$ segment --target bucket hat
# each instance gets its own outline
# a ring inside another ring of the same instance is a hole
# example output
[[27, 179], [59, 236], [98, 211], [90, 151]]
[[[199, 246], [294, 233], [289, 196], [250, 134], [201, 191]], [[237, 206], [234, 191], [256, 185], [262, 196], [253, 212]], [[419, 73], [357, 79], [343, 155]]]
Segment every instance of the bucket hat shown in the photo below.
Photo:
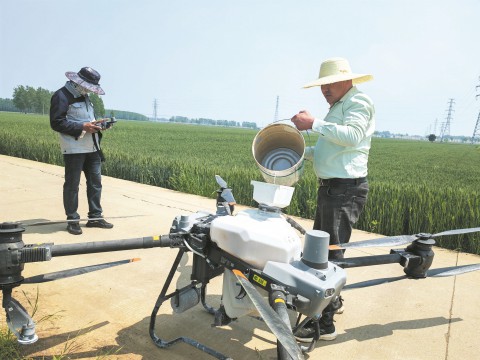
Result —
[[373, 76], [369, 74], [358, 74], [352, 73], [351, 68], [348, 61], [343, 58], [336, 57], [325, 60], [321, 65], [318, 79], [315, 80], [304, 85], [303, 88], [307, 88], [329, 84], [330, 84], [347, 80], [352, 80], [354, 85], [368, 81], [372, 80]]
[[78, 73], [72, 72], [66, 72], [65, 74], [68, 79], [83, 87], [92, 92], [101, 95], [105, 94], [104, 90], [100, 87], [99, 81], [101, 77], [99, 73], [95, 70], [90, 67], [83, 67]]

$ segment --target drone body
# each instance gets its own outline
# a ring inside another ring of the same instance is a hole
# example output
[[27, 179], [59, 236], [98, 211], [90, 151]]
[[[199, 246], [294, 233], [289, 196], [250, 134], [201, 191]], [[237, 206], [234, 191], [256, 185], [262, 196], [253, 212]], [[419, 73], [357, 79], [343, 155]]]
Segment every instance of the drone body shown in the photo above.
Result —
[[[188, 216], [177, 217], [172, 227], [174, 232], [185, 231], [191, 231], [195, 226], [206, 227], [205, 235], [222, 250], [249, 264], [251, 268], [259, 270], [269, 277], [288, 287], [289, 295], [295, 296], [295, 307], [303, 314], [310, 317], [318, 317], [324, 308], [329, 304], [333, 297], [338, 296], [346, 281], [346, 274], [343, 269], [327, 261], [329, 235], [323, 232], [311, 232], [310, 238], [312, 243], [323, 241], [323, 250], [319, 249], [316, 255], [314, 247], [307, 250], [302, 258], [302, 243], [297, 233], [287, 221], [284, 215], [277, 209], [262, 205], [259, 209], [249, 209], [241, 211], [234, 216], [221, 216], [211, 219], [212, 215], [201, 212]], [[235, 276], [227, 269], [224, 274], [222, 298], [226, 313], [231, 319], [253, 313], [257, 310], [248, 296], [239, 296], [241, 289]], [[252, 278], [263, 289], [265, 280], [259, 273]], [[321, 237], [316, 239], [313, 234]]]

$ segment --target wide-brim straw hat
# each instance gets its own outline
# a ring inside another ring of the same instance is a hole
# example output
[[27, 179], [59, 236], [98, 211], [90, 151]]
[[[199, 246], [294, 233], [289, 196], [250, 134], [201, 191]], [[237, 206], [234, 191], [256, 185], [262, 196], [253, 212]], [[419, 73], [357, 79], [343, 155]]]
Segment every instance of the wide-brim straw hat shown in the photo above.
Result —
[[104, 90], [100, 87], [99, 81], [101, 77], [99, 73], [95, 70], [89, 67], [83, 67], [78, 73], [72, 72], [66, 72], [65, 74], [68, 79], [83, 87], [92, 92], [101, 95], [105, 94]]
[[352, 73], [350, 66], [347, 60], [343, 58], [336, 57], [325, 60], [321, 65], [318, 79], [304, 85], [303, 88], [307, 88], [329, 84], [348, 80], [352, 80], [353, 85], [359, 84], [373, 79], [373, 76], [369, 74], [360, 74]]

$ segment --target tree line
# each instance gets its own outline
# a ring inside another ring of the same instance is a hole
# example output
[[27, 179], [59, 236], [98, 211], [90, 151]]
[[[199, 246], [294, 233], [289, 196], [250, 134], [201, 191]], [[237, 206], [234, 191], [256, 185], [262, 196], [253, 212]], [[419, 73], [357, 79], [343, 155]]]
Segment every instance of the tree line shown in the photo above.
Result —
[[[49, 114], [50, 110], [50, 104], [51, 98], [54, 92], [44, 89], [40, 87], [36, 88], [29, 86], [20, 85], [14, 88], [12, 99], [4, 99], [0, 98], [0, 111], [22, 112], [26, 113]], [[110, 117], [116, 117], [120, 119], [147, 121], [148, 117], [138, 113], [126, 111], [118, 110], [105, 109], [103, 101], [97, 94], [92, 93], [88, 96], [92, 102], [95, 112], [97, 118], [105, 117], [106, 115]], [[216, 126], [237, 127], [257, 129], [256, 122], [242, 122], [223, 120], [216, 120], [203, 118], [191, 119], [181, 116], [173, 116], [167, 121], [171, 122]]]
[[201, 125], [217, 126], [234, 127], [241, 127], [246, 128], [257, 129], [257, 126], [255, 122], [245, 122], [245, 121], [241, 123], [236, 121], [224, 120], [216, 120], [205, 118], [195, 118], [191, 119], [183, 116], [174, 116], [170, 117], [169, 122], [177, 123], [181, 123]]
[[[44, 114], [49, 114], [50, 110], [51, 99], [53, 92], [40, 87], [36, 88], [29, 86], [20, 85], [14, 88], [13, 97], [10, 104], [14, 104], [9, 106], [11, 111], [15, 111], [15, 108], [18, 112]], [[96, 94], [89, 95], [95, 110], [95, 113], [100, 117], [105, 116], [105, 110], [103, 100]], [[8, 99], [3, 99], [2, 103], [8, 107]]]
[[[5, 98], [0, 98], [0, 111], [21, 112], [25, 113], [48, 114], [50, 113], [51, 98], [54, 92], [44, 89], [40, 87], [36, 88], [29, 86], [20, 85], [14, 88], [12, 99]], [[103, 101], [97, 94], [92, 93], [88, 96], [92, 102], [97, 119], [105, 116], [107, 114], [112, 117], [114, 116], [122, 119], [131, 120], [140, 120], [144, 121], [149, 119], [147, 117], [141, 114], [132, 112], [117, 110], [105, 109]]]

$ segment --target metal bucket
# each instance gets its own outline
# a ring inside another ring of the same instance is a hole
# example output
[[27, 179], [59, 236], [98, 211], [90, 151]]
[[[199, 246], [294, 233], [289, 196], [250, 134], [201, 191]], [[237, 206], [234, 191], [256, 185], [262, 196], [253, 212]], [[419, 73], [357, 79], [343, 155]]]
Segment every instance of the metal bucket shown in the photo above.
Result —
[[252, 153], [258, 167], [261, 171], [263, 177], [266, 182], [286, 186], [291, 186], [298, 182], [303, 171], [304, 163], [305, 145], [305, 141], [302, 135], [295, 127], [285, 124], [278, 123], [269, 125], [258, 132], [253, 141], [252, 148]]

